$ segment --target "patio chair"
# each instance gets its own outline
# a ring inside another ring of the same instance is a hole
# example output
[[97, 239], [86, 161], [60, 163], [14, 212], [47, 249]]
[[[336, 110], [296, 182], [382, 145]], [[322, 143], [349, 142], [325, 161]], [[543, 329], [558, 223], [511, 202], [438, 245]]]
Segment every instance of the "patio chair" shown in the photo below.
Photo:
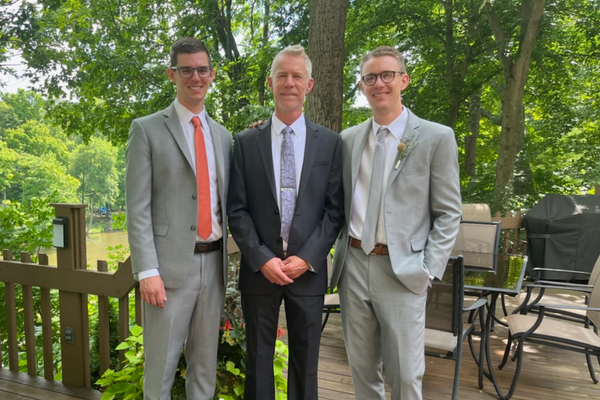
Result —
[[466, 269], [483, 269], [496, 271], [497, 263], [498, 248], [500, 237], [501, 222], [468, 221], [462, 220], [459, 227], [459, 232], [456, 238], [452, 253], [454, 255], [463, 255], [464, 259], [464, 264]]
[[[536, 303], [544, 303], [546, 316], [550, 316], [578, 323], [589, 323], [586, 319], [586, 311], [583, 309], [576, 309], [557, 307], [553, 307], [553, 305], [566, 306], [576, 306], [587, 305], [589, 301], [589, 296], [600, 275], [600, 256], [599, 256], [591, 272], [579, 271], [564, 271], [579, 275], [583, 278], [588, 277], [587, 283], [574, 283], [558, 281], [551, 281], [540, 279], [542, 272], [549, 269], [543, 268], [534, 268], [533, 271], [539, 273], [532, 285], [528, 285], [527, 290], [517, 297], [519, 306], [517, 311], [527, 307], [527, 313], [531, 312], [536, 313], [539, 309]], [[593, 325], [594, 330], [597, 332], [599, 326]], [[554, 293], [554, 290], [559, 290], [561, 293]], [[554, 271], [563, 272], [563, 270], [552, 270]], [[547, 293], [549, 289], [552, 293]]]
[[[331, 313], [340, 313], [340, 302], [338, 293], [334, 293], [334, 288], [329, 287], [329, 288], [324, 298], [324, 304], [323, 309], [324, 319], [323, 319], [321, 331], [323, 331], [328, 321], [329, 317]], [[327, 257], [327, 259], [328, 287], [331, 278], [332, 272], [332, 259], [330, 253]]]
[[[513, 341], [517, 341], [515, 353], [512, 359], [517, 362], [514, 376], [506, 399], [510, 398], [514, 393], [519, 379], [524, 357], [524, 346], [525, 342], [535, 343], [585, 354], [590, 375], [594, 383], [598, 383], [592, 361], [594, 356], [600, 364], [600, 338], [597, 333], [590, 329], [588, 324], [584, 325], [579, 325], [566, 321], [546, 317], [546, 305], [542, 303], [536, 303], [539, 310], [538, 315], [524, 314], [512, 314], [507, 317], [509, 332], [508, 340], [503, 359], [499, 366], [500, 370], [507, 362]], [[580, 308], [586, 311], [587, 319], [596, 325], [600, 324], [600, 287], [597, 280], [591, 293], [588, 306], [559, 306], [568, 309]], [[554, 304], [550, 306], [556, 309], [559, 305]]]
[[[425, 355], [434, 357], [450, 359], [455, 361], [455, 365], [452, 400], [457, 398], [461, 367], [462, 347], [464, 340], [474, 332], [475, 327], [473, 322], [463, 323], [463, 313], [483, 307], [487, 302], [487, 297], [482, 297], [467, 309], [463, 308], [464, 274], [464, 267], [462, 255], [450, 259], [442, 281], [434, 280], [427, 295], [426, 314], [425, 347]], [[483, 354], [483, 347], [480, 347], [478, 365], [482, 368]], [[478, 313], [481, 317], [484, 313]]]
[[491, 222], [492, 220], [491, 210], [487, 204], [472, 204], [462, 203], [462, 219], [472, 221], [482, 221]]

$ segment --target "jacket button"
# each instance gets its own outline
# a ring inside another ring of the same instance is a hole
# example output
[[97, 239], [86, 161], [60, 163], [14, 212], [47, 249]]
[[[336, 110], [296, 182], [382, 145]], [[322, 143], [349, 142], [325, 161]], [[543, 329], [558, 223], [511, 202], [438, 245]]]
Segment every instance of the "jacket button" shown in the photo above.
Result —
[[192, 197], [192, 199], [195, 199], [193, 200], [197, 199], [197, 195], [195, 194], [193, 194]]
[[196, 230], [196, 226], [194, 225], [193, 225], [190, 227], [191, 231], [195, 231]]
[[276, 215], [279, 214], [279, 210], [277, 209], [275, 209], [274, 212]]
[[282, 242], [282, 238], [279, 238], [275, 241], [279, 244], [283, 243]]

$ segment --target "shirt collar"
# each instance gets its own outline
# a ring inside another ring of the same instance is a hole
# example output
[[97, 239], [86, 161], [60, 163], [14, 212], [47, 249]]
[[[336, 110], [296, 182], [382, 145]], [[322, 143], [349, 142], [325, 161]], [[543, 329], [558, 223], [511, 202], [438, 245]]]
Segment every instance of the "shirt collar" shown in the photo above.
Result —
[[[386, 126], [392, 134], [397, 140], [401, 139], [405, 130], [408, 120], [408, 116], [409, 110], [404, 106], [402, 112], [393, 122]], [[376, 137], [379, 127], [384, 126], [379, 124], [373, 118], [372, 123], [372, 127], [373, 133]]]
[[174, 107], [178, 117], [181, 122], [185, 123], [189, 123], [194, 116], [198, 116], [202, 122], [202, 126], [205, 127], [207, 123], [206, 116], [206, 110], [204, 106], [202, 110], [199, 114], [195, 114], [188, 109], [184, 106], [176, 99], [175, 99], [174, 103]]
[[[300, 136], [305, 132], [306, 128], [305, 119], [304, 114], [300, 114], [302, 115], [290, 125], [289, 125], [292, 129], [295, 135]], [[273, 128], [277, 135], [281, 134], [282, 130], [287, 126], [288, 126], [273, 114], [272, 119], [272, 124]]]

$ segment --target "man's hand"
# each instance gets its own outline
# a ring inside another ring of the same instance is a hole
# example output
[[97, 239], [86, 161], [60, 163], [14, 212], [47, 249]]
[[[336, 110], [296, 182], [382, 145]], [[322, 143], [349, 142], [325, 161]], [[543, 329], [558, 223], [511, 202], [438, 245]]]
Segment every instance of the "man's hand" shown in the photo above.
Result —
[[163, 282], [160, 276], [153, 276], [148, 278], [142, 279], [140, 282], [140, 288], [141, 296], [144, 302], [153, 306], [157, 306], [164, 309], [164, 302], [167, 301], [166, 294]]
[[260, 121], [257, 121], [248, 125], [248, 128], [251, 128], [256, 127], [263, 124], [265, 122], [262, 120], [258, 120]]
[[283, 261], [284, 266], [282, 268], [283, 273], [291, 279], [296, 279], [302, 275], [311, 268], [310, 267], [309, 264], [304, 260], [299, 257], [295, 256], [290, 256]]
[[272, 283], [280, 285], [285, 285], [293, 283], [293, 280], [288, 277], [283, 271], [282, 273], [282, 268], [284, 265], [281, 259], [274, 257], [266, 263], [259, 269], [266, 278]]

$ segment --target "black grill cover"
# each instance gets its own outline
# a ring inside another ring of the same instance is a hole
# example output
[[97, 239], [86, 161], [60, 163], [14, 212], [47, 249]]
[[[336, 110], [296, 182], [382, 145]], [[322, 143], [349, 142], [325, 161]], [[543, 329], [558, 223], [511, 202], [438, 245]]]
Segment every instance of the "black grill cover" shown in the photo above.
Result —
[[[528, 239], [529, 260], [527, 274], [534, 276], [532, 269], [536, 267], [590, 272], [600, 254], [600, 195], [564, 195], [548, 194], [526, 214], [524, 218]], [[576, 274], [568, 273], [549, 272], [542, 275], [543, 279], [549, 279], [566, 281], [575, 280], [588, 280]]]

